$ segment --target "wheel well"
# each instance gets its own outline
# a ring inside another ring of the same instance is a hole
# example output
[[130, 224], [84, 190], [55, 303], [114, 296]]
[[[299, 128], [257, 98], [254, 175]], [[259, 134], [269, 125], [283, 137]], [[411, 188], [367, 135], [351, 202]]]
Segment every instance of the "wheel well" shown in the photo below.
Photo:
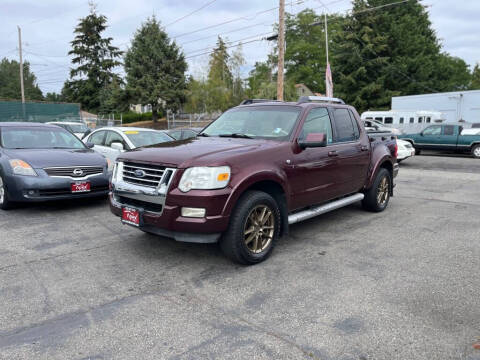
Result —
[[288, 209], [286, 196], [284, 191], [281, 185], [277, 182], [269, 180], [265, 180], [253, 184], [248, 188], [244, 191], [254, 190], [261, 191], [267, 193], [273, 197], [276, 201], [280, 209], [281, 219], [282, 222], [281, 227], [280, 236], [288, 234]]

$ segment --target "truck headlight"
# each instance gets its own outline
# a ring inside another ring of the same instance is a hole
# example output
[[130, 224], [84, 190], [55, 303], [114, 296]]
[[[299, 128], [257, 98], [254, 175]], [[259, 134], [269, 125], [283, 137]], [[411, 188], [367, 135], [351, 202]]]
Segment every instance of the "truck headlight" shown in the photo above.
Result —
[[108, 172], [112, 172], [114, 168], [115, 164], [116, 163], [113, 163], [110, 159], [106, 158], [107, 164], [107, 170]]
[[14, 174], [18, 175], [33, 176], [38, 176], [34, 169], [26, 162], [22, 160], [16, 159], [11, 159], [13, 160], [9, 160], [9, 162], [12, 168]]
[[117, 182], [121, 180], [123, 171], [123, 162], [117, 162], [114, 164], [112, 176], [112, 181], [111, 179], [112, 184], [116, 184]]
[[229, 166], [222, 166], [218, 167], [194, 167], [186, 169], [181, 178], [178, 188], [183, 192], [187, 192], [193, 189], [209, 190], [225, 188], [228, 184], [230, 179], [231, 171]]

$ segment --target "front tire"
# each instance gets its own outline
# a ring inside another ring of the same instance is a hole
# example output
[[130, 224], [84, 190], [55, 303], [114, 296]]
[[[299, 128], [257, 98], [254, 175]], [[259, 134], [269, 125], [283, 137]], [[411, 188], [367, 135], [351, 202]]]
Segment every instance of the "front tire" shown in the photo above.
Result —
[[11, 209], [13, 204], [12, 203], [9, 199], [8, 194], [5, 183], [2, 176], [0, 174], [0, 209], [5, 210]]
[[280, 211], [277, 203], [269, 194], [259, 191], [247, 191], [240, 199], [236, 207], [231, 216], [228, 230], [224, 234], [220, 242], [220, 246], [225, 255], [235, 262], [247, 265], [252, 265], [266, 260], [273, 250], [279, 234], [281, 226], [281, 220]]
[[385, 210], [388, 205], [390, 198], [392, 183], [392, 178], [390, 173], [386, 168], [381, 168], [378, 173], [370, 189], [365, 192], [365, 197], [362, 203], [363, 207], [367, 210], [374, 212], [381, 212]]
[[478, 145], [476, 145], [472, 147], [472, 156], [475, 158], [480, 159], [480, 144]]

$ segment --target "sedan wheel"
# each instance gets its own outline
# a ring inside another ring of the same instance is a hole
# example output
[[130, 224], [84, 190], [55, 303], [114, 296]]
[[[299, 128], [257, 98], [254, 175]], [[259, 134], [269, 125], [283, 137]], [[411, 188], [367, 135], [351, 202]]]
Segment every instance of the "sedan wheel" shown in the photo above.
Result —
[[8, 198], [8, 194], [6, 188], [5, 183], [1, 175], [0, 176], [0, 209], [6, 210], [10, 208], [11, 208], [12, 204], [9, 200]]
[[476, 145], [472, 150], [472, 153], [475, 158], [480, 158], [480, 145]]

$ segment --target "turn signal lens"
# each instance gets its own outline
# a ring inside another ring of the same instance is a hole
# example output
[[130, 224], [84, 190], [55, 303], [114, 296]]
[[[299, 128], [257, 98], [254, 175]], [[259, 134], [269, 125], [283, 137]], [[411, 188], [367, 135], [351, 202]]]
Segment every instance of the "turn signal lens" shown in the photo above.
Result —
[[26, 162], [22, 160], [18, 159], [14, 159], [9, 161], [10, 164], [12, 168], [14, 174], [19, 175], [33, 176], [37, 176], [37, 174], [31, 166]]
[[218, 175], [217, 180], [220, 181], [227, 181], [229, 178], [229, 173], [222, 173]]

